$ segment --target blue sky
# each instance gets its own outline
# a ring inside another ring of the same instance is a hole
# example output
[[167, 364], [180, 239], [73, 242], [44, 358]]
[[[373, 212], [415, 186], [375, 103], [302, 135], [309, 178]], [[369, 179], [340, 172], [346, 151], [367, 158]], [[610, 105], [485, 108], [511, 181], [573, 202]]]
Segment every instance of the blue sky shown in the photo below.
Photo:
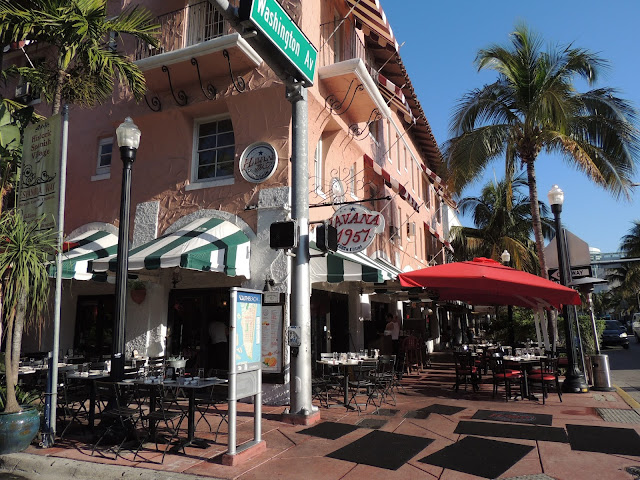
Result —
[[[573, 43], [577, 47], [589, 49], [608, 61], [609, 67], [596, 86], [608, 86], [618, 89], [621, 97], [631, 101], [640, 110], [640, 29], [640, 1], [630, 0], [605, 2], [590, 0], [549, 1], [527, 2], [510, 0], [439, 2], [420, 0], [380, 0], [399, 44], [405, 42], [399, 51], [438, 143], [442, 144], [448, 137], [449, 118], [454, 107], [464, 93], [495, 80], [495, 73], [489, 71], [478, 73], [473, 63], [477, 50], [495, 43], [506, 45], [516, 23], [523, 21], [550, 45]], [[640, 187], [636, 187], [631, 201], [617, 200], [609, 193], [587, 180], [585, 176], [556, 157], [540, 157], [536, 163], [539, 198], [547, 202], [547, 193], [555, 182], [565, 193], [562, 219], [565, 227], [590, 245], [604, 252], [618, 251], [621, 237], [629, 231], [634, 220], [640, 220]], [[463, 192], [464, 197], [477, 195], [484, 184], [495, 177], [503, 178], [504, 162], [499, 160], [490, 165], [483, 178]], [[640, 167], [633, 181], [640, 182]], [[461, 218], [463, 224], [472, 225], [470, 220]], [[581, 92], [586, 86], [576, 85]]]

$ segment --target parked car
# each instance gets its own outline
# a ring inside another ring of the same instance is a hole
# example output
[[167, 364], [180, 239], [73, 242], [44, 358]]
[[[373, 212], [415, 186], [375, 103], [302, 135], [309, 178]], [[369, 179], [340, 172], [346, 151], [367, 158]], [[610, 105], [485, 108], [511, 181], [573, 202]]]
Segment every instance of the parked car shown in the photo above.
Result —
[[602, 335], [602, 345], [605, 346], [620, 345], [627, 350], [629, 347], [629, 341], [625, 326], [614, 320], [606, 320], [605, 328]]
[[632, 327], [633, 333], [636, 338], [636, 339], [640, 344], [640, 313], [635, 313], [632, 318]]

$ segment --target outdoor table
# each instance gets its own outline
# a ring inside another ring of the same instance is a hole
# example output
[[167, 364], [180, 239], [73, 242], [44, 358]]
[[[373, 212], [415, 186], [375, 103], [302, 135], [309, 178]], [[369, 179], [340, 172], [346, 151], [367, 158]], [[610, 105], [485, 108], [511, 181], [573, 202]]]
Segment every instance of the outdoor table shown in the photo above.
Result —
[[530, 394], [528, 380], [528, 371], [532, 365], [539, 363], [541, 359], [548, 358], [545, 356], [536, 356], [532, 355], [518, 356], [508, 356], [506, 355], [502, 357], [506, 361], [518, 364], [523, 374], [523, 378], [522, 379], [524, 392], [522, 397], [532, 400], [536, 400], [537, 398]]
[[195, 394], [196, 390], [227, 383], [227, 379], [221, 379], [215, 377], [183, 382], [179, 382], [175, 380], [154, 380], [139, 378], [141, 379], [129, 379], [122, 382], [124, 384], [132, 384], [148, 386], [152, 389], [150, 401], [150, 409], [152, 412], [155, 408], [155, 388], [162, 383], [165, 387], [180, 388], [188, 393], [188, 431], [186, 440], [183, 446], [194, 446], [200, 448], [207, 448], [208, 444], [206, 440], [195, 438], [195, 413], [196, 409], [195, 398]]
[[324, 365], [337, 367], [343, 370], [344, 376], [344, 383], [343, 388], [344, 396], [342, 404], [337, 404], [345, 406], [348, 409], [353, 409], [355, 408], [349, 405], [348, 389], [349, 381], [349, 367], [357, 366], [361, 361], [356, 359], [345, 360], [347, 361], [341, 360], [326, 359], [324, 360], [318, 360], [317, 363]]
[[67, 379], [80, 380], [78, 381], [89, 382], [90, 387], [89, 398], [88, 424], [90, 429], [93, 430], [95, 423], [96, 390], [94, 380], [102, 380], [110, 378], [109, 372], [99, 371], [81, 372], [75, 371], [67, 374]]

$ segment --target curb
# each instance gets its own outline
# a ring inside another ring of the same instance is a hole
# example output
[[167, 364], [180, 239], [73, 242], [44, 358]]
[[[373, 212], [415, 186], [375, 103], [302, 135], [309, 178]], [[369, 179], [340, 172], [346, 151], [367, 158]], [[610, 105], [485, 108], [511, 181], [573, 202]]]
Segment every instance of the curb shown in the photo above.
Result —
[[[37, 474], [37, 478], [44, 480], [65, 478], [70, 479], [89, 479], [96, 480], [117, 478], [122, 479], [157, 480], [161, 474], [162, 480], [193, 480], [200, 477], [190, 474], [150, 470], [141, 468], [104, 464], [24, 453], [17, 453], [13, 454], [0, 455], [0, 471], [6, 471], [17, 474], [23, 473], [29, 475]], [[211, 478], [207, 480], [217, 480]]]
[[636, 409], [640, 409], [640, 403], [634, 399], [626, 392], [620, 387], [616, 385], [612, 385], [616, 390], [616, 391], [620, 396], [631, 408]]

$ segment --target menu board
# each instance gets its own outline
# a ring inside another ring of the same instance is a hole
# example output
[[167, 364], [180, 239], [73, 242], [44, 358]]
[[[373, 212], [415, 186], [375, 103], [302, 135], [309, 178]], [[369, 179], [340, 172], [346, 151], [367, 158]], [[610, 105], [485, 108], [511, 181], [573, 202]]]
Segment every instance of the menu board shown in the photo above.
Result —
[[278, 305], [270, 306], [262, 305], [262, 372], [279, 373], [282, 371], [282, 342], [283, 320], [283, 305]]

